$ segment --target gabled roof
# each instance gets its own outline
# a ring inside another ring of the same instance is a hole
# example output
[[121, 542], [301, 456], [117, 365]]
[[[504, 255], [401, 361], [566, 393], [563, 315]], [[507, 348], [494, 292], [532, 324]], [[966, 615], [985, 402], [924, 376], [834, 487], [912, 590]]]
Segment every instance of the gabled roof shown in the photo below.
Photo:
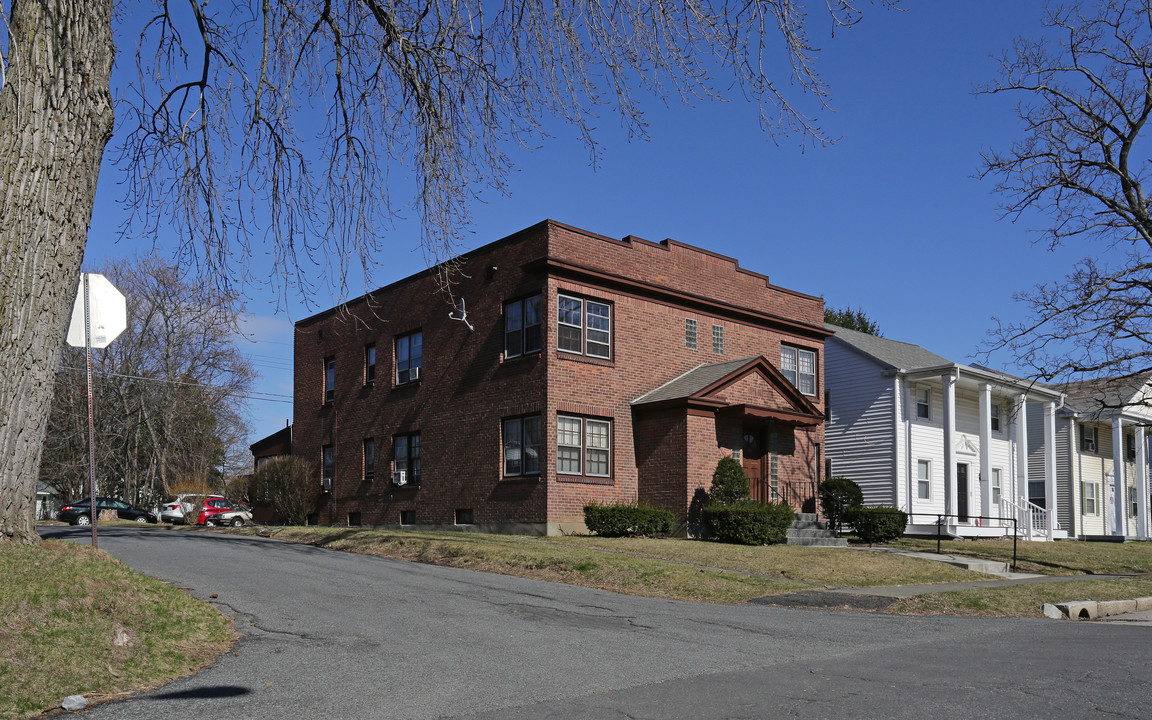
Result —
[[995, 383], [1056, 400], [1062, 395], [1058, 388], [978, 365], [968, 365], [951, 361], [918, 345], [878, 337], [857, 331], [826, 324], [826, 328], [835, 334], [825, 342], [830, 343], [838, 342], [855, 351], [869, 357], [892, 372], [913, 376], [921, 373], [925, 376], [953, 369], [962, 376], [985, 382]]
[[1095, 415], [1107, 410], [1119, 409], [1132, 410], [1142, 410], [1146, 414], [1152, 412], [1152, 396], [1148, 395], [1147, 387], [1152, 376], [1145, 374], [1108, 378], [1096, 378], [1065, 383], [1058, 386], [1066, 393], [1066, 408], [1079, 415]]
[[[817, 425], [825, 419], [816, 405], [799, 391], [778, 369], [761, 355], [742, 359], [699, 366], [634, 400], [632, 406], [656, 407], [683, 406], [700, 410], [763, 420], [771, 420], [796, 425]], [[734, 402], [724, 399], [724, 391], [742, 380], [755, 375], [761, 376], [771, 390], [757, 402]]]
[[834, 333], [833, 338], [877, 360], [893, 369], [909, 370], [946, 365], [951, 361], [920, 346], [888, 339], [826, 323], [825, 328]]
[[732, 373], [758, 359], [754, 356], [748, 358], [718, 363], [701, 365], [634, 400], [632, 404], [636, 405], [691, 397]]

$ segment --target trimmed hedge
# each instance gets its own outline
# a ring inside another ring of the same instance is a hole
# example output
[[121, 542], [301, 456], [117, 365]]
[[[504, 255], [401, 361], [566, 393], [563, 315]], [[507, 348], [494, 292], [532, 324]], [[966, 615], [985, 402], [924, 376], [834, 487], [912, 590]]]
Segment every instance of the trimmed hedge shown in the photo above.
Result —
[[794, 517], [792, 509], [785, 503], [772, 503], [764, 504], [751, 500], [746, 500], [728, 505], [712, 504], [705, 507], [702, 512], [703, 521], [713, 537], [721, 542], [750, 545], [778, 544], [784, 541], [787, 530], [792, 524]]
[[841, 531], [846, 512], [852, 508], [861, 506], [863, 501], [862, 491], [857, 483], [847, 478], [839, 477], [831, 477], [819, 485], [819, 500], [821, 508], [830, 528], [838, 535]]
[[750, 487], [748, 478], [741, 464], [729, 455], [719, 461], [713, 476], [712, 484], [709, 493], [710, 503], [727, 504], [733, 504], [747, 499], [750, 495]]
[[860, 540], [869, 544], [889, 542], [898, 538], [904, 534], [907, 524], [907, 513], [896, 508], [883, 506], [850, 508], [845, 512], [844, 522], [852, 526]]
[[676, 516], [672, 511], [651, 506], [643, 503], [604, 505], [594, 503], [584, 506], [585, 524], [590, 531], [605, 537], [628, 537], [637, 536], [662, 537], [670, 535], [675, 528]]

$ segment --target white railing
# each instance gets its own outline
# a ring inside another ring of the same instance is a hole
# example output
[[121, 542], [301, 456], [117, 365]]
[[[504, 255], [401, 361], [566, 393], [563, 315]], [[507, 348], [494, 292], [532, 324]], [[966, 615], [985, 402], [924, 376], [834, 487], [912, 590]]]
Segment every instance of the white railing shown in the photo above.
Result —
[[[1025, 538], [1031, 538], [1040, 536], [1047, 537], [1049, 533], [1050, 514], [1046, 509], [1027, 501], [1015, 501], [1003, 496], [1000, 501], [1000, 512], [1001, 516], [1017, 518], [1017, 532]], [[1051, 529], [1056, 529], [1054, 525]]]

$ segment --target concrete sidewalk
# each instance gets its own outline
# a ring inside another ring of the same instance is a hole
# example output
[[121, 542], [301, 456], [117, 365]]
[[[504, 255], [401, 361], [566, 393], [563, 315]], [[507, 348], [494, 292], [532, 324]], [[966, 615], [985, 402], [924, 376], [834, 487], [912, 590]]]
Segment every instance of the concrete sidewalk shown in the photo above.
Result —
[[[919, 595], [1027, 584], [1058, 583], [1073, 583], [1097, 580], [1116, 580], [1134, 577], [1120, 574], [1103, 575], [1050, 576], [1009, 572], [1007, 563], [981, 560], [959, 556], [884, 548], [864, 549], [860, 550], [898, 554], [925, 560], [947, 563], [985, 574], [996, 575], [997, 579], [942, 583], [870, 587], [828, 588], [757, 598], [749, 602], [760, 604], [790, 607], [825, 608], [844, 608], [866, 610], [882, 610], [898, 600]], [[1152, 610], [1100, 617], [1101, 621], [1152, 625]]]

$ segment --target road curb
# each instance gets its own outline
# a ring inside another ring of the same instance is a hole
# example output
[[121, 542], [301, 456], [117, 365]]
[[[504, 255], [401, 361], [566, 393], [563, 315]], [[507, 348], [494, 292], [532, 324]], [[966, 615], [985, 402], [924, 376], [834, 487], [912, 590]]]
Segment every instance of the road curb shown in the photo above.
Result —
[[1102, 601], [1087, 600], [1058, 603], [1053, 607], [1059, 609], [1062, 619], [1091, 620], [1106, 617], [1152, 610], [1152, 597], [1142, 597], [1134, 599]]

